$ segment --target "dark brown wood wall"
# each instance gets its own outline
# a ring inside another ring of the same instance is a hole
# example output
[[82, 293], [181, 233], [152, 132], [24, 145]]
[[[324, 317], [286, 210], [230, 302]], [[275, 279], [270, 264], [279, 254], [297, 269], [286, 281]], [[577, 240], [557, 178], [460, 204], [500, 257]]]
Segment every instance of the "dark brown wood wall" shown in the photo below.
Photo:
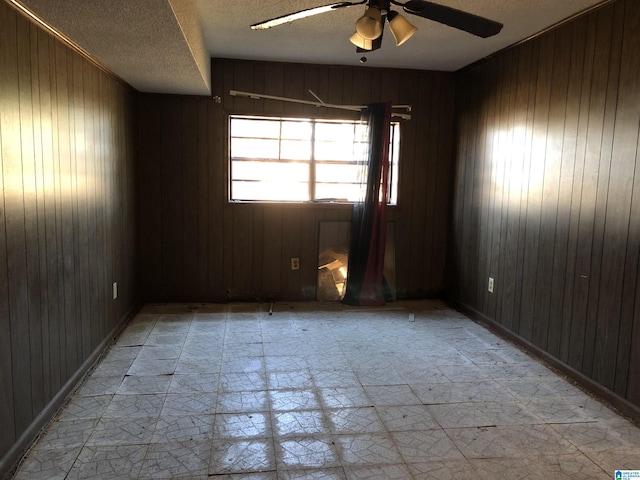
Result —
[[[218, 301], [228, 299], [316, 299], [318, 224], [324, 220], [349, 220], [351, 208], [337, 205], [319, 206], [232, 204], [227, 203], [227, 114], [234, 113], [294, 116], [344, 116], [344, 112], [269, 100], [256, 100], [229, 96], [230, 89], [311, 100], [310, 88], [326, 102], [341, 104], [364, 104], [378, 100], [413, 105], [413, 119], [402, 126], [399, 205], [391, 209], [389, 219], [395, 222], [396, 236], [397, 281], [400, 296], [421, 296], [440, 293], [443, 288], [448, 219], [450, 215], [452, 166], [451, 157], [454, 87], [454, 74], [352, 67], [337, 67], [214, 59], [212, 63], [213, 95], [222, 98], [219, 104], [210, 98], [142, 94], [139, 105], [141, 166], [139, 189], [140, 197], [141, 267], [144, 296], [147, 300], [174, 301]], [[300, 271], [290, 271], [290, 257], [300, 257]]]
[[[136, 304], [133, 172], [135, 100], [133, 91], [100, 70], [5, 3], [0, 1], [0, 154], [2, 194], [0, 198], [0, 473], [7, 466], [5, 460], [8, 451], [108, 334]], [[119, 283], [119, 299], [112, 301], [112, 281]]]
[[[493, 320], [625, 399], [640, 406], [640, 285], [639, 276], [640, 230], [640, 54], [640, 2], [621, 0], [459, 74], [457, 81], [457, 130], [453, 254], [457, 300]], [[496, 278], [494, 294], [487, 292], [488, 277]]]

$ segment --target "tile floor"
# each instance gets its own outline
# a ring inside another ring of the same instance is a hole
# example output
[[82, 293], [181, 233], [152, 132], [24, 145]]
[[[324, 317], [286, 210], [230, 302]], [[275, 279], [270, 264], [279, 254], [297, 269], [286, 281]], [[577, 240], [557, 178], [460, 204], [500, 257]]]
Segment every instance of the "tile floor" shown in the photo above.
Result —
[[147, 306], [139, 313], [24, 460], [15, 479], [46, 479], [181, 478], [198, 479], [439, 479], [612, 479], [615, 469], [640, 469], [640, 429], [554, 374], [532, 358], [460, 314], [436, 302], [397, 303], [380, 310], [359, 310], [336, 304], [275, 304], [272, 317], [265, 304]]

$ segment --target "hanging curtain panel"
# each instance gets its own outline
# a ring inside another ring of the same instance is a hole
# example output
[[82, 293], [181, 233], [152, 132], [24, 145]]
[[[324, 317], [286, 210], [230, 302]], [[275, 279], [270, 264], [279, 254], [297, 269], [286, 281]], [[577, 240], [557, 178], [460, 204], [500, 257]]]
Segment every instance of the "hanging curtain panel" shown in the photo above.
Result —
[[367, 126], [368, 149], [366, 167], [363, 173], [363, 191], [362, 200], [355, 203], [353, 208], [348, 265], [348, 277], [343, 303], [351, 305], [370, 306], [383, 305], [391, 299], [391, 293], [384, 277], [384, 259], [386, 240], [386, 209], [389, 199], [388, 179], [389, 175], [389, 140], [391, 117], [391, 105], [387, 103], [375, 103], [369, 105], [363, 112], [363, 118]]

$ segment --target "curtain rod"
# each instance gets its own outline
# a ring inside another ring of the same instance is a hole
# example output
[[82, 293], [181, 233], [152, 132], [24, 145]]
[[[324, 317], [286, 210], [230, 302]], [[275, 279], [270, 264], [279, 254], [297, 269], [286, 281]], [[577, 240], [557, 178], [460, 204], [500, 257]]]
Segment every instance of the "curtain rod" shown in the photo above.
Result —
[[[309, 89], [309, 93], [315, 97], [318, 101], [313, 101], [284, 97], [248, 92], [234, 90], [230, 90], [229, 93], [232, 96], [236, 96], [247, 97], [253, 99], [262, 99], [282, 101], [308, 105], [319, 107], [331, 108], [359, 112], [367, 106], [330, 104], [324, 102], [313, 92]], [[407, 113], [392, 112], [392, 116], [401, 118], [407, 120], [411, 119], [411, 115]], [[411, 113], [412, 105], [392, 105], [392, 109], [401, 109]]]

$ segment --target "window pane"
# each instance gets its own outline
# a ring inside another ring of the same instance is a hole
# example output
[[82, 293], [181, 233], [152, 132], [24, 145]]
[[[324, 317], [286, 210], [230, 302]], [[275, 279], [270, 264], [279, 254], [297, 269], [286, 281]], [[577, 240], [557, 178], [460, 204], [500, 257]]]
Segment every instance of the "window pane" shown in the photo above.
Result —
[[326, 165], [328, 164], [316, 164], [316, 181], [319, 182], [346, 183], [359, 183], [362, 170], [363, 172], [363, 167], [358, 165], [342, 164]]
[[314, 152], [316, 160], [335, 160], [346, 161], [357, 160], [359, 159], [355, 153], [355, 146], [353, 141], [342, 142], [316, 141], [315, 146], [315, 150]]
[[347, 142], [352, 143], [355, 137], [355, 124], [351, 123], [326, 123], [318, 122], [316, 124], [315, 137], [317, 141], [328, 141]]
[[[309, 201], [310, 181], [312, 177], [316, 183], [313, 189], [317, 200], [328, 199], [355, 201], [359, 200], [360, 180], [367, 156], [368, 141], [366, 125], [356, 121], [271, 118], [231, 116], [229, 145], [230, 151], [230, 194], [232, 200], [275, 201]], [[398, 161], [399, 155], [399, 127], [397, 123], [392, 125], [390, 152], [391, 168], [389, 183], [391, 204], [397, 204]], [[310, 175], [310, 165], [315, 167], [314, 176]]]
[[311, 138], [312, 132], [312, 122], [292, 121], [282, 121], [282, 127], [281, 138], [286, 139], [290, 139], [307, 140]]
[[247, 138], [231, 138], [231, 147], [232, 157], [237, 158], [254, 158], [275, 159], [279, 159], [279, 144], [278, 140], [270, 140]]
[[331, 199], [354, 202], [360, 199], [360, 184], [340, 184], [316, 183], [316, 200]]
[[275, 120], [247, 119], [231, 118], [231, 124], [230, 133], [232, 137], [236, 137], [269, 138], [278, 139], [280, 135], [280, 121]]
[[232, 165], [232, 180], [248, 180], [274, 182], [286, 180], [294, 182], [308, 182], [309, 176], [309, 168], [308, 164], [296, 163], [236, 161]]
[[231, 184], [232, 198], [236, 200], [289, 201], [309, 201], [309, 192], [308, 183], [299, 183], [283, 180], [278, 182], [265, 182], [233, 181]]
[[390, 193], [389, 204], [396, 205], [398, 200], [397, 196], [398, 194], [398, 170], [400, 146], [400, 130], [398, 122], [391, 125], [390, 164]]
[[305, 141], [291, 140], [282, 140], [280, 147], [280, 159], [303, 160], [309, 160], [311, 157], [311, 143], [309, 140]]

